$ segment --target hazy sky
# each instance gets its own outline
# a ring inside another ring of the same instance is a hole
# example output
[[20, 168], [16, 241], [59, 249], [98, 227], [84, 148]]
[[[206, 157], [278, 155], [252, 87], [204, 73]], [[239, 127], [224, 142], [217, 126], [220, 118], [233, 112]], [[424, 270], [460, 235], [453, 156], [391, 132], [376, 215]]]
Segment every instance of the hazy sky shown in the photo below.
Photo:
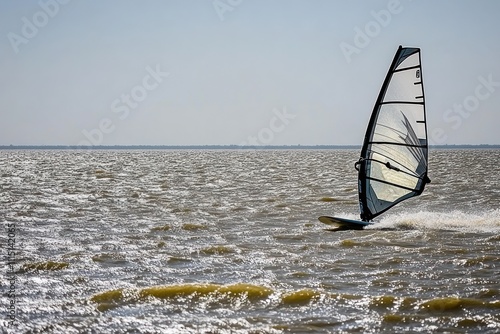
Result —
[[157, 145], [233, 144], [272, 145], [360, 144], [379, 89], [398, 45], [421, 47], [430, 141], [435, 144], [500, 144], [500, 0], [413, 1], [409, 0], [356, 1], [314, 0], [174, 0], [140, 1], [61, 0], [15, 1], [0, 1], [0, 145], [152, 144]]

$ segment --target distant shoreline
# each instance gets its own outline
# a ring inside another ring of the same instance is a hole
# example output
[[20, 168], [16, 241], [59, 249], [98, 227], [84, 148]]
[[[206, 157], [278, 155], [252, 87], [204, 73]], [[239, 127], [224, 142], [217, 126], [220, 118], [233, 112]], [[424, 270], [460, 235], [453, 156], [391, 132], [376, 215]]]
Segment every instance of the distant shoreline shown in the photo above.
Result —
[[[0, 150], [317, 150], [340, 149], [360, 149], [362, 145], [279, 145], [257, 146], [220, 145], [110, 145], [88, 146], [45, 145], [0, 145]], [[500, 149], [500, 145], [481, 144], [483, 145], [430, 145], [430, 149]]]

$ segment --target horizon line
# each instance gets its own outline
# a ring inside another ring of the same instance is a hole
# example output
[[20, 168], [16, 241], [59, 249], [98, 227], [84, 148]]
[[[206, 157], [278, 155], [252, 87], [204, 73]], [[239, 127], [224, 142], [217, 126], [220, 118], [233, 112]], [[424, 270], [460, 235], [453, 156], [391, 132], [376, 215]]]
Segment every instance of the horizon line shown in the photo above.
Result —
[[[270, 149], [359, 149], [363, 146], [358, 144], [354, 145], [349, 144], [341, 145], [303, 145], [299, 144], [289, 145], [259, 145], [255, 146], [230, 144], [226, 145], [214, 145], [210, 144], [204, 145], [152, 145], [148, 144], [140, 145], [94, 145], [90, 146], [76, 145], [12, 145], [0, 145], [0, 150], [19, 149], [61, 149], [90, 150], [94, 149], [98, 150], [113, 149], [240, 149], [247, 150]], [[437, 144], [435, 145], [429, 145], [429, 148], [500, 148], [500, 144]]]

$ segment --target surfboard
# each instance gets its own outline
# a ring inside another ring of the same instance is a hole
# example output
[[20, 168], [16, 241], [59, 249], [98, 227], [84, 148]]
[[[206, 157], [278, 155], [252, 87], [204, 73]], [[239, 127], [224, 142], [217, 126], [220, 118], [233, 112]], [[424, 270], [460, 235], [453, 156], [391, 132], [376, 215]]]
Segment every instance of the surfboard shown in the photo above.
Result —
[[368, 222], [348, 219], [336, 217], [324, 216], [322, 216], [318, 218], [320, 222], [332, 226], [336, 228], [335, 230], [346, 230], [350, 229], [355, 230], [360, 230], [364, 228], [365, 226], [372, 225], [372, 223]]

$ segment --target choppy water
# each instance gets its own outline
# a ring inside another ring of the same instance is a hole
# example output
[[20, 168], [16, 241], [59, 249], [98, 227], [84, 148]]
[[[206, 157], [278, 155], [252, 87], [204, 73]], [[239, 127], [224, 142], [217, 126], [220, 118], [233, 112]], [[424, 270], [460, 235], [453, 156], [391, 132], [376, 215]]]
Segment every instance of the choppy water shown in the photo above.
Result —
[[[0, 210], [2, 253], [2, 330], [7, 330], [9, 305], [15, 312], [12, 333], [102, 333], [358, 333], [365, 332], [401, 333], [416, 332], [495, 333], [500, 332], [500, 180], [500, 150], [431, 150], [431, 183], [422, 196], [404, 202], [378, 219], [379, 224], [362, 231], [327, 232], [317, 217], [324, 214], [358, 218], [356, 173], [353, 167], [359, 151], [344, 150], [240, 151], [166, 151], [0, 151]], [[15, 238], [15, 256], [7, 252]]]

